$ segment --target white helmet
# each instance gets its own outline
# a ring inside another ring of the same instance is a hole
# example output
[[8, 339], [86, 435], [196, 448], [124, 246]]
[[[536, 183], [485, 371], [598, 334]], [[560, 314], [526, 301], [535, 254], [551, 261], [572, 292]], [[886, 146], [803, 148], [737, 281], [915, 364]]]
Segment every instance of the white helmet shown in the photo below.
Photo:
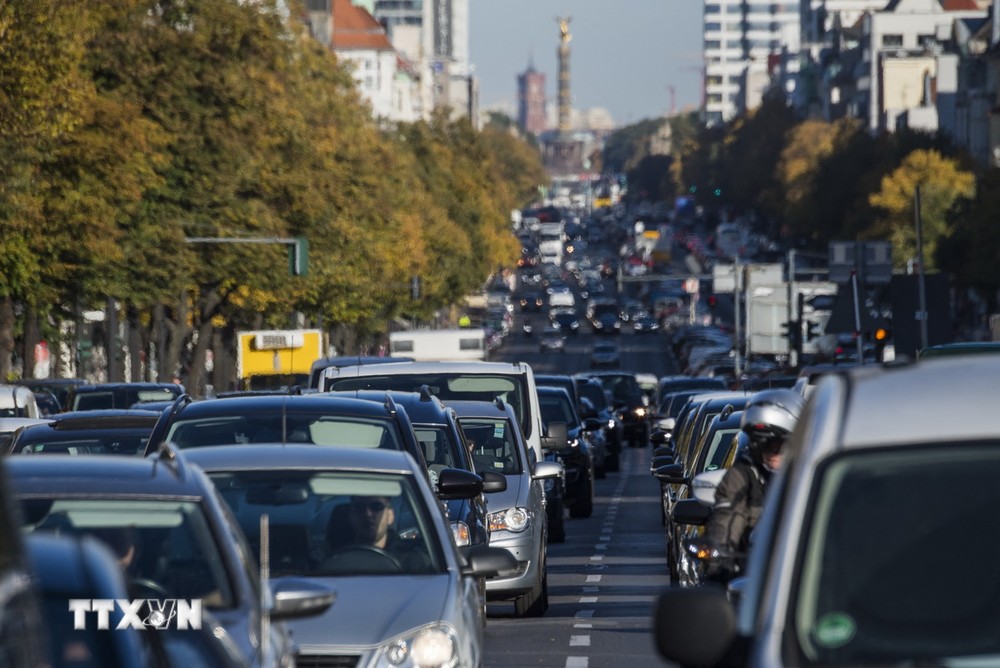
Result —
[[800, 416], [804, 403], [802, 395], [789, 389], [771, 389], [759, 392], [752, 396], [743, 411], [741, 421], [741, 428], [750, 438], [751, 442], [767, 442], [779, 439], [784, 440], [794, 428]]

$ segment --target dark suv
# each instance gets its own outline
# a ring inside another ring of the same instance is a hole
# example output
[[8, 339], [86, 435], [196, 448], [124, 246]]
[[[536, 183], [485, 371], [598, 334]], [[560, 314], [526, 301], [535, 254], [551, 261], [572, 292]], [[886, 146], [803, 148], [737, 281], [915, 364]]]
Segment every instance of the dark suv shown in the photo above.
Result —
[[611, 398], [613, 408], [619, 415], [622, 421], [624, 441], [628, 442], [631, 447], [645, 447], [649, 442], [649, 426], [648, 421], [652, 413], [646, 402], [645, 396], [635, 377], [634, 373], [626, 371], [594, 371], [583, 375], [598, 379]]
[[426, 464], [408, 415], [388, 396], [380, 403], [345, 396], [266, 394], [262, 395], [241, 395], [193, 402], [187, 396], [179, 398], [171, 408], [164, 411], [152, 432], [146, 450], [147, 455], [155, 452], [161, 443], [168, 442], [180, 449], [203, 446], [260, 443], [297, 443], [391, 449], [408, 451], [420, 465]]
[[[476, 473], [469, 446], [459, 424], [454, 410], [446, 406], [426, 389], [420, 392], [368, 390], [330, 393], [332, 397], [345, 396], [381, 403], [389, 398], [398, 406], [403, 408], [411, 421], [419, 444], [423, 452], [433, 488], [436, 489], [437, 477], [445, 468], [456, 468]], [[449, 520], [457, 545], [461, 546], [468, 545], [487, 544], [489, 540], [489, 528], [486, 497], [482, 493], [470, 499], [462, 498], [446, 500]], [[505, 491], [507, 484], [506, 478], [501, 474], [490, 472], [482, 472], [485, 493]]]
[[74, 411], [108, 409], [126, 409], [142, 402], [172, 400], [184, 393], [183, 386], [173, 383], [157, 383], [128, 382], [124, 383], [110, 383], [72, 386], [67, 394], [66, 402], [62, 407], [64, 411]]
[[[596, 419], [581, 420], [578, 411], [566, 389], [540, 385], [537, 389], [542, 417], [547, 430], [554, 424], [561, 423], [565, 425], [567, 436], [567, 442], [555, 452], [565, 471], [565, 504], [570, 508], [570, 516], [576, 518], [586, 518], [592, 514], [594, 490], [595, 466], [592, 452], [584, 432], [599, 429], [601, 425]], [[556, 523], [550, 517], [550, 525]]]

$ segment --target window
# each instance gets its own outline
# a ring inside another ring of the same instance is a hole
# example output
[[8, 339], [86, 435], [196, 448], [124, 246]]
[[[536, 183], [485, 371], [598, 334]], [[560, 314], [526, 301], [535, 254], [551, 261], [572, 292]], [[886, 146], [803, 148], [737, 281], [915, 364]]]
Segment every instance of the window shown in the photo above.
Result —
[[903, 46], [903, 36], [900, 34], [884, 34], [882, 37], [882, 47], [889, 48], [897, 48]]

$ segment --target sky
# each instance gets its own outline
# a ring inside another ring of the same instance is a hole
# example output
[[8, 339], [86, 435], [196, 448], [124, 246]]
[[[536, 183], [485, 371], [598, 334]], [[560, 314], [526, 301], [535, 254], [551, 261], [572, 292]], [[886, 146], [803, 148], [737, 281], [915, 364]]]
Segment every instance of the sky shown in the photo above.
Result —
[[702, 2], [698, 0], [470, 0], [470, 58], [480, 83], [480, 109], [506, 108], [510, 114], [516, 110], [517, 76], [533, 61], [535, 69], [545, 74], [547, 101], [555, 102], [558, 95], [558, 72], [557, 55], [560, 33], [556, 17], [571, 17], [570, 65], [571, 91], [574, 109], [606, 108], [619, 126], [665, 115], [671, 110], [671, 85], [676, 111], [699, 106], [701, 98], [702, 36]]

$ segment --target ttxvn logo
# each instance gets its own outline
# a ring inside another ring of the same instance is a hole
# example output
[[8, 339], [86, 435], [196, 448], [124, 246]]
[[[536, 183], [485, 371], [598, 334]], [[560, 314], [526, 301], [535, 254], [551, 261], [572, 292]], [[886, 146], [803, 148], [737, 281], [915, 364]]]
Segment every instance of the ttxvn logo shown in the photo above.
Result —
[[180, 630], [201, 629], [202, 621], [202, 601], [198, 599], [187, 600], [183, 599], [69, 599], [69, 610], [74, 616], [73, 629], [78, 630], [88, 629], [88, 618], [96, 614], [96, 629], [101, 630], [109, 630], [112, 626], [112, 620], [116, 619], [114, 626], [115, 630], [132, 628], [141, 630], [148, 629], [162, 630], [172, 628]]

